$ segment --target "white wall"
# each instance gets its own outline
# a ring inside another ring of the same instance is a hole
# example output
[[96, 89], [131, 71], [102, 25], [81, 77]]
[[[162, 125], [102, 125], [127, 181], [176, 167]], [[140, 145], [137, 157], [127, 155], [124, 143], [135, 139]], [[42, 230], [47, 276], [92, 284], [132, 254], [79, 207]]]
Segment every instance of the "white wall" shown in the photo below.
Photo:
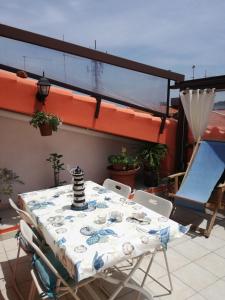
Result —
[[[74, 166], [78, 165], [85, 171], [85, 179], [101, 183], [107, 176], [107, 159], [108, 155], [119, 152], [122, 145], [130, 147], [138, 142], [130, 140], [99, 133], [85, 129], [81, 129], [76, 127], [63, 125], [60, 129], [51, 136], [47, 137], [42, 137], [38, 129], [33, 128], [29, 123], [30, 118], [26, 116], [0, 110], [0, 168], [6, 167], [15, 171], [25, 183], [25, 185], [16, 184], [14, 187], [14, 197], [16, 197], [17, 193], [46, 188], [53, 186], [53, 171], [49, 162], [46, 161], [50, 153], [55, 152], [63, 155], [63, 161], [66, 167], [67, 165]], [[63, 171], [59, 180], [66, 180], [69, 184], [71, 177], [67, 171]]]

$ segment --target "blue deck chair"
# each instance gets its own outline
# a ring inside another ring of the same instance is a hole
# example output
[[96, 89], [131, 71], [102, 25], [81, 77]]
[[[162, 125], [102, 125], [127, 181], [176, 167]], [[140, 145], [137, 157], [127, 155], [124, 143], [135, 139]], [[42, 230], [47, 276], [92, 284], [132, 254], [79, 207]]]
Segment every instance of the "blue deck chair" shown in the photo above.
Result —
[[[171, 194], [174, 199], [175, 206], [183, 206], [197, 211], [204, 212], [206, 207], [214, 212], [213, 213], [207, 225], [207, 229], [196, 228], [207, 237], [209, 236], [214, 224], [218, 210], [224, 208], [223, 198], [225, 189], [224, 177], [225, 161], [225, 142], [217, 141], [201, 141], [195, 155], [186, 173], [180, 173], [168, 176], [175, 179], [175, 194]], [[178, 177], [183, 175], [185, 176], [178, 190]], [[195, 229], [193, 225], [191, 229]]]

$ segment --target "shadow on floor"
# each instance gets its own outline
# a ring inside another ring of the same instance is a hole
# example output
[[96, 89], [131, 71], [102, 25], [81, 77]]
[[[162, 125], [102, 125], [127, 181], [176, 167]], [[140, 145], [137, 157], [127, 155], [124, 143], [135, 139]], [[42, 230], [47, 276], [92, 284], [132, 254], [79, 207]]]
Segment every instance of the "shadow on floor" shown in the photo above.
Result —
[[[2, 276], [1, 280], [2, 282], [1, 289], [1, 293], [4, 293], [3, 298], [4, 299], [11, 300], [28, 299], [28, 296], [31, 283], [31, 277], [30, 273], [31, 267], [31, 258], [27, 256], [23, 256], [19, 258], [18, 263], [16, 275], [16, 284], [13, 276], [13, 272], [15, 268], [16, 260], [15, 258], [2, 262], [1, 261]], [[1, 296], [0, 299], [1, 300]]]
[[0, 216], [1, 220], [0, 225], [0, 230], [3, 230], [7, 228], [12, 227], [18, 224], [20, 219], [16, 212], [11, 208], [7, 208], [5, 209], [0, 209]]
[[[171, 218], [175, 221], [183, 225], [193, 225], [197, 227], [200, 227], [204, 229], [206, 228], [211, 216], [211, 211], [207, 210], [205, 213], [195, 212], [194, 210], [182, 207], [178, 206], [180, 207], [176, 207], [173, 213]], [[216, 219], [214, 225], [214, 229], [216, 225], [220, 225], [220, 226], [225, 228], [225, 217], [224, 212], [219, 212]], [[200, 236], [202, 236], [203, 235], [198, 232], [192, 231], [189, 231], [188, 235], [192, 237], [192, 238]]]

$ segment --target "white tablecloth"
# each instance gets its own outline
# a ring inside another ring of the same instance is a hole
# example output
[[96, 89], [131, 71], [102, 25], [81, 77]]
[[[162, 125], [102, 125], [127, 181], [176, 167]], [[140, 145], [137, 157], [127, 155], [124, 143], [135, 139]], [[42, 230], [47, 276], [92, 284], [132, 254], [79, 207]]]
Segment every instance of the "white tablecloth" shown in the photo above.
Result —
[[[89, 204], [89, 209], [85, 211], [75, 211], [70, 209], [73, 197], [72, 185], [60, 186], [60, 187], [26, 193], [19, 195], [24, 208], [37, 222], [47, 242], [56, 255], [66, 268], [74, 280], [78, 282], [118, 263], [129, 258], [136, 257], [153, 249], [161, 243], [166, 246], [167, 242], [173, 239], [181, 237], [189, 229], [121, 196], [91, 181], [85, 181], [85, 190], [86, 200]], [[120, 212], [122, 216], [122, 221], [110, 218], [112, 211]], [[98, 224], [98, 216], [106, 216], [106, 223], [102, 224]], [[139, 221], [134, 218], [137, 213], [143, 213], [143, 218]]]

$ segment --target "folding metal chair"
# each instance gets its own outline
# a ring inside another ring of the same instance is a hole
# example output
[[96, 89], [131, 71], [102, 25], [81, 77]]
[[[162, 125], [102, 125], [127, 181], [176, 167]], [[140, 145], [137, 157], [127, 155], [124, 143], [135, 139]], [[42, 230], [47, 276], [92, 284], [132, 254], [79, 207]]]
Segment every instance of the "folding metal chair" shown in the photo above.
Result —
[[[21, 219], [20, 224], [21, 232], [23, 236], [29, 244], [34, 250], [35, 254], [40, 258], [43, 265], [46, 270], [55, 276], [57, 280], [56, 287], [56, 291], [57, 299], [69, 293], [75, 300], [80, 300], [77, 294], [78, 288], [79, 288], [89, 283], [95, 279], [93, 278], [89, 278], [80, 282], [76, 285], [75, 280], [71, 279], [66, 280], [65, 275], [62, 274], [62, 268], [65, 274], [66, 271], [56, 258], [50, 260], [47, 254], [41, 250], [38, 240], [36, 236], [30, 227]], [[32, 283], [29, 298], [29, 300], [33, 300], [35, 295], [35, 286], [38, 290], [46, 291], [43, 287], [43, 277], [40, 276], [36, 267], [34, 265], [32, 274], [32, 277], [36, 279]], [[43, 292], [41, 296], [45, 296]], [[42, 278], [42, 282], [41, 279]]]
[[[17, 213], [20, 217], [22, 219], [28, 224], [32, 227], [36, 229], [36, 235], [37, 235], [43, 239], [41, 241], [43, 245], [45, 243], [36, 223], [27, 212], [20, 209], [18, 207], [15, 203], [11, 198], [9, 198], [9, 202], [11, 206]], [[32, 251], [26, 243], [26, 241], [24, 241], [20, 235], [20, 232], [18, 232], [18, 247], [16, 260], [15, 265], [13, 272], [13, 279], [16, 286], [16, 274], [18, 265], [19, 257], [21, 249], [22, 248], [27, 255], [33, 254], [32, 253]], [[19, 289], [17, 288], [19, 287], [15, 286], [17, 290]]]
[[[170, 273], [168, 261], [165, 247], [161, 245], [161, 246], [157, 247], [153, 253], [149, 264], [146, 270], [140, 268], [145, 274], [141, 285], [143, 287], [148, 275], [150, 277], [162, 287], [168, 291], [170, 293], [171, 293], [173, 289], [171, 276]], [[162, 198], [153, 194], [141, 190], [137, 190], [134, 194], [134, 196], [133, 201], [134, 201], [152, 210], [165, 217], [165, 218], [169, 218], [172, 211], [173, 207], [172, 203], [168, 200]], [[170, 287], [168, 288], [156, 279], [151, 275], [149, 273], [151, 267], [154, 260], [154, 258], [157, 253], [158, 252], [163, 252], [168, 277], [169, 281]]]

